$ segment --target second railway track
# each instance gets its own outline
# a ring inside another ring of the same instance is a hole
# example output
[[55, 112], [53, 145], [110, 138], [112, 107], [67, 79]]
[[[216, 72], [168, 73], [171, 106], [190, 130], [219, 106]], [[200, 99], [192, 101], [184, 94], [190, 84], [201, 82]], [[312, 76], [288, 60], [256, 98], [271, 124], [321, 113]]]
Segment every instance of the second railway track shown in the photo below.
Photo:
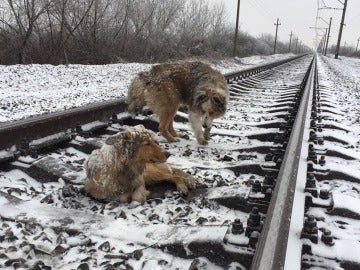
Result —
[[[70, 114], [66, 119], [60, 112], [58, 123], [51, 132], [62, 132], [52, 136], [40, 129], [46, 128], [46, 118], [28, 124], [29, 131], [33, 125], [40, 125], [25, 136], [13, 125], [4, 126], [0, 134], [3, 146], [18, 145], [0, 153], [0, 198], [2, 205], [0, 212], [2, 225], [0, 229], [0, 266], [9, 268], [60, 269], [280, 269], [315, 269], [329, 265], [337, 269], [359, 269], [360, 262], [350, 255], [334, 256], [334, 249], [344, 244], [332, 226], [336, 218], [331, 219], [331, 213], [341, 212], [341, 198], [332, 194], [327, 185], [318, 181], [328, 181], [328, 175], [355, 182], [360, 180], [356, 176], [324, 168], [328, 137], [323, 136], [322, 130], [335, 125], [327, 114], [326, 124], [320, 114], [325, 110], [331, 110], [330, 93], [322, 89], [316, 67], [316, 57], [305, 56], [271, 66], [227, 76], [231, 96], [226, 116], [214, 122], [209, 146], [199, 146], [193, 138], [188, 124], [186, 110], [177, 114], [175, 127], [190, 135], [190, 140], [169, 144], [158, 135], [156, 117], [146, 114], [132, 119], [126, 112], [117, 114], [116, 106], [93, 112], [74, 109], [74, 115], [81, 113], [89, 120], [103, 120], [113, 114], [109, 123], [99, 121], [69, 129], [77, 124]], [[142, 124], [153, 132], [154, 137], [173, 155], [167, 161], [194, 175], [200, 186], [183, 199], [172, 187], [153, 188], [149, 199], [143, 204], [121, 204], [117, 202], [104, 203], [92, 200], [80, 191], [85, 177], [83, 163], [91, 151], [99, 147], [109, 135], [135, 124]], [[344, 226], [356, 231], [359, 227], [347, 219], [357, 219], [356, 210], [346, 209], [338, 220]], [[94, 119], [102, 110], [103, 118]], [[44, 138], [36, 138], [43, 132], [41, 136], [50, 135]]]

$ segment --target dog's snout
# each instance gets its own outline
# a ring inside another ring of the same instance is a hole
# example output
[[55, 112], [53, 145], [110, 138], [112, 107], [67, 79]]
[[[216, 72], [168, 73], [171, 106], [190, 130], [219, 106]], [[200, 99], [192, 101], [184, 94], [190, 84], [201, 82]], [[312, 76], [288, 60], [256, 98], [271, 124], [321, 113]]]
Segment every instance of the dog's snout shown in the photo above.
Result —
[[167, 151], [165, 153], [166, 158], [168, 158], [171, 154]]
[[208, 128], [208, 127], [205, 123], [201, 126], [203, 126], [203, 128]]

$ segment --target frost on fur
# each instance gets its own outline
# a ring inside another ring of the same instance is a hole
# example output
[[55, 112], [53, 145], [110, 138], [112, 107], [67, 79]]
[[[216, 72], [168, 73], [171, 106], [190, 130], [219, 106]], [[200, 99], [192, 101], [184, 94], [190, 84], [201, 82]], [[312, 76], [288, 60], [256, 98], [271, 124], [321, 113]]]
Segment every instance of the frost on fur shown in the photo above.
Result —
[[[102, 148], [98, 150], [94, 150], [87, 160], [86, 165], [87, 179], [85, 183], [85, 189], [89, 194], [98, 199], [126, 199], [133, 194], [136, 201], [145, 201], [147, 194], [145, 191], [145, 184], [142, 175], [146, 162], [150, 161], [148, 157], [139, 157], [139, 153], [143, 145], [153, 141], [149, 133], [143, 126], [140, 125], [135, 127], [129, 128], [108, 138]], [[158, 161], [165, 161], [166, 157], [164, 153]], [[144, 191], [139, 192], [139, 188]], [[128, 193], [129, 196], [123, 196]]]
[[99, 149], [92, 152], [85, 164], [87, 174], [87, 178], [85, 182], [85, 189], [93, 198], [107, 200], [119, 200], [122, 202], [133, 200], [144, 203], [149, 193], [146, 189], [145, 184], [154, 184], [159, 182], [166, 181], [174, 183], [181, 194], [187, 195], [187, 188], [195, 188], [195, 180], [189, 175], [183, 172], [181, 176], [165, 162], [169, 154], [152, 138], [150, 134], [143, 126], [140, 125], [135, 127], [129, 128], [108, 138], [103, 146]]
[[128, 107], [128, 111], [132, 114], [134, 115], [140, 113], [142, 108], [146, 105], [145, 98], [144, 93], [145, 95], [145, 86], [143, 82], [138, 75], [132, 82], [129, 87], [128, 94], [128, 101], [127, 99]]
[[210, 130], [214, 119], [224, 115], [229, 97], [229, 91], [225, 79], [222, 74], [203, 63], [199, 62], [178, 62], [158, 65], [153, 67], [149, 72], [144, 72], [135, 77], [130, 86], [128, 94], [128, 108], [131, 113], [135, 113], [146, 104], [159, 118], [159, 132], [170, 142], [176, 142], [180, 140], [178, 133], [174, 130], [173, 121], [177, 111], [181, 104], [188, 107], [189, 111], [189, 119], [197, 141], [201, 144], [206, 144], [210, 136]]

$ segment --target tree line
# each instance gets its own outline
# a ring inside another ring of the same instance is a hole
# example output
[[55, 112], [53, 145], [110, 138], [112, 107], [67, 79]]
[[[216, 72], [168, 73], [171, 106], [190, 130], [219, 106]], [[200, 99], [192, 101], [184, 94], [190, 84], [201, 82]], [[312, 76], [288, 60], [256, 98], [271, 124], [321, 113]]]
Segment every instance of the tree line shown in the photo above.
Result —
[[[208, 1], [197, 0], [51, 0], [1, 0], [0, 5], [0, 64], [19, 64], [38, 63], [61, 64], [75, 63], [88, 64], [105, 64], [126, 61], [148, 62], [163, 61], [194, 56], [219, 57], [228, 56], [232, 54], [234, 27], [227, 22], [224, 5], [210, 5]], [[246, 33], [240, 31], [238, 40], [237, 55], [242, 57], [257, 54], [271, 54], [273, 50], [273, 36], [265, 35], [255, 38]], [[278, 53], [288, 52], [288, 45], [279, 41], [276, 49]]]
[[[341, 56], [353, 57], [360, 58], [360, 50], [355, 47], [354, 47], [350, 45], [343, 45], [345, 46], [340, 46], [339, 51]], [[336, 49], [336, 45], [332, 45], [329, 49], [328, 52], [332, 54], [335, 54]]]

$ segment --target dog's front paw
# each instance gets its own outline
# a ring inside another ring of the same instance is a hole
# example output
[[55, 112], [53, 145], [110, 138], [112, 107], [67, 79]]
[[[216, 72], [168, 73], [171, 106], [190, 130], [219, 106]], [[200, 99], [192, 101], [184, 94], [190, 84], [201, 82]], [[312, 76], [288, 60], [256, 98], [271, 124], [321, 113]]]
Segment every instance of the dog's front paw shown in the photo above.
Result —
[[173, 137], [172, 143], [173, 142], [179, 142], [182, 140], [178, 137]]
[[204, 145], [208, 144], [208, 139], [207, 141], [204, 137], [200, 137], [198, 138], [197, 139], [198, 143], [202, 145]]
[[195, 189], [197, 187], [197, 183], [194, 177], [190, 175], [189, 175], [183, 179], [188, 188], [193, 189]]
[[176, 177], [177, 181], [175, 182], [177, 189], [181, 195], [186, 196], [188, 193], [188, 189], [193, 189], [197, 187], [197, 183], [194, 177], [191, 175], [179, 169], [175, 168], [173, 168], [173, 172]]
[[179, 193], [183, 196], [187, 196], [188, 192], [188, 188], [186, 184], [183, 181], [182, 183], [178, 183], [176, 186]]
[[118, 198], [121, 203], [126, 203], [130, 202], [131, 196], [131, 192], [125, 192], [127, 193], [120, 194], [119, 197], [120, 198]]
[[178, 142], [182, 140], [178, 137], [168, 137], [167, 140], [169, 142]]
[[150, 192], [147, 190], [146, 190], [144, 186], [141, 186], [135, 190], [132, 194], [131, 197], [133, 201], [136, 201], [142, 203], [146, 201], [147, 197], [148, 196]]
[[210, 129], [208, 128], [207, 127], [204, 131], [204, 137], [206, 140], [210, 140]]

